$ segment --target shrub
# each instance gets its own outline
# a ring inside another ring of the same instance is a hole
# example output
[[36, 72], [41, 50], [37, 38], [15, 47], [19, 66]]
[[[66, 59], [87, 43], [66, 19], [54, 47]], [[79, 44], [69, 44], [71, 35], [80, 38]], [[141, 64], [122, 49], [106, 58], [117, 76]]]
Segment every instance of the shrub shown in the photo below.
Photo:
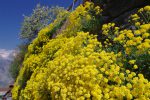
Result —
[[[14, 87], [12, 91], [13, 95], [13, 100], [52, 100], [86, 100], [84, 99], [91, 100], [115, 100], [122, 100], [126, 99], [128, 100], [133, 99], [146, 100], [150, 98], [150, 83], [146, 76], [147, 74], [139, 72], [138, 69], [147, 67], [147, 59], [142, 55], [149, 55], [149, 37], [142, 34], [149, 33], [149, 24], [144, 24], [140, 25], [138, 29], [134, 30], [121, 30], [112, 23], [104, 25], [102, 29], [105, 36], [103, 39], [104, 41], [99, 42], [96, 35], [89, 34], [89, 32], [83, 32], [85, 26], [90, 22], [89, 19], [84, 19], [86, 23], [82, 24], [81, 23], [83, 19], [80, 15], [89, 16], [89, 10], [94, 9], [95, 12], [101, 11], [99, 7], [95, 7], [90, 3], [86, 3], [86, 6], [80, 6], [74, 11], [69, 15], [67, 19], [69, 23], [63, 31], [57, 37], [53, 39], [49, 39], [48, 33], [53, 29], [57, 20], [54, 23], [40, 31], [38, 36], [32, 43], [29, 47], [23, 66], [20, 72]], [[136, 31], [141, 31], [139, 30], [143, 30], [140, 35], [136, 35]], [[138, 62], [140, 61], [142, 62], [140, 67]], [[91, 26], [89, 27], [88, 31], [90, 31]]]

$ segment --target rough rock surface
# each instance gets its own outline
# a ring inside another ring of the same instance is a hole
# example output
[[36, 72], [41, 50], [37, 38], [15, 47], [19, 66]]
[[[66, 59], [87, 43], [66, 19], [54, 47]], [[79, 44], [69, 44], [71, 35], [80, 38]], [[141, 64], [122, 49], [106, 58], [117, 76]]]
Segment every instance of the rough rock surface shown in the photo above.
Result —
[[107, 17], [106, 21], [105, 19], [105, 23], [113, 21], [113, 22], [121, 22], [119, 23], [117, 24], [121, 24], [122, 21], [123, 24], [128, 17], [130, 15], [136, 11], [136, 9], [143, 7], [147, 5], [150, 5], [150, 0], [106, 0], [104, 4], [103, 2], [102, 4], [104, 10], [103, 12], [103, 16]]
[[112, 17], [116, 17], [120, 15], [125, 12], [133, 10], [133, 9], [142, 7], [146, 5], [149, 5], [150, 4], [150, 0], [107, 0], [107, 4], [106, 2], [104, 10], [104, 15]]

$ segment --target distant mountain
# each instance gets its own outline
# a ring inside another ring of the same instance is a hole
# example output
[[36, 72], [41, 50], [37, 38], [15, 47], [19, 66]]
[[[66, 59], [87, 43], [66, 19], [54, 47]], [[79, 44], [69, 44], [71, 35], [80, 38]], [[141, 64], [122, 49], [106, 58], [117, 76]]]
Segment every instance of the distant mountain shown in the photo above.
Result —
[[0, 87], [4, 87], [9, 85], [12, 81], [12, 79], [9, 73], [9, 70], [10, 64], [12, 60], [15, 55], [16, 54], [14, 50], [10, 50], [0, 49]]

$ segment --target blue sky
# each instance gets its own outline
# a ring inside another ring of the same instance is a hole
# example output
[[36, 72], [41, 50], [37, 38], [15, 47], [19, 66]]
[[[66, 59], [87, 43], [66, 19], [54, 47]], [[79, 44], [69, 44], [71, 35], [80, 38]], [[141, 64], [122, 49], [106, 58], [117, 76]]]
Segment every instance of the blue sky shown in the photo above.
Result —
[[23, 21], [23, 14], [26, 15], [30, 15], [32, 13], [32, 9], [34, 9], [37, 4], [40, 3], [41, 5], [52, 6], [59, 5], [57, 6], [65, 7], [65, 8], [69, 6], [73, 0], [0, 0], [0, 49], [6, 49], [8, 50], [15, 49], [20, 42], [19, 35], [21, 24]]

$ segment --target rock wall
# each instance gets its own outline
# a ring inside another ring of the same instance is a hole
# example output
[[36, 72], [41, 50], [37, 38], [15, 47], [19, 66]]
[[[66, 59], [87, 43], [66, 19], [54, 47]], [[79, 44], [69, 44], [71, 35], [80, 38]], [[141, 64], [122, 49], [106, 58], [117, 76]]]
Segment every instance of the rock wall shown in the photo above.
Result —
[[143, 7], [147, 5], [150, 5], [150, 0], [104, 0], [100, 2], [97, 1], [99, 0], [95, 0], [91, 1], [93, 2], [97, 5], [101, 6], [103, 9], [103, 13], [104, 19], [105, 17], [104, 23], [112, 22], [116, 22], [117, 24], [121, 24], [125, 22], [126, 22], [126, 20], [130, 14], [131, 15], [133, 13], [139, 8]]

